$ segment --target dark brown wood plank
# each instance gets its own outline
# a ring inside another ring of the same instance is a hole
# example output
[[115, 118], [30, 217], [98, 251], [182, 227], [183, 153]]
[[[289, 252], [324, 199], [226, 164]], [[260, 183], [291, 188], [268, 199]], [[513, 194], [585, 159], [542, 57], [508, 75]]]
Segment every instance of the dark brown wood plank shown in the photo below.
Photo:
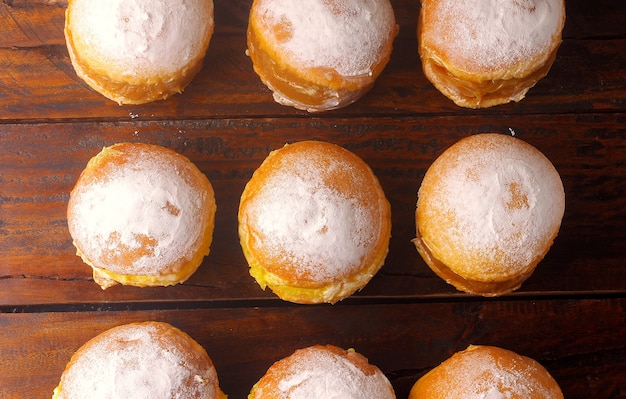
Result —
[[[275, 104], [253, 71], [245, 50], [245, 32], [251, 0], [215, 1], [216, 30], [202, 71], [181, 95], [143, 106], [119, 106], [94, 92], [75, 76], [65, 48], [63, 29], [66, 0], [7, 0], [0, 3], [0, 398], [49, 398], [67, 361], [79, 346], [106, 328], [133, 321], [164, 320], [182, 328], [203, 345], [215, 361], [224, 391], [233, 399], [245, 398], [250, 388], [272, 362], [306, 345], [325, 342], [358, 349], [389, 376], [399, 398], [406, 398], [414, 380], [469, 343], [502, 346], [539, 360], [557, 378], [567, 398], [626, 398], [626, 84], [626, 2], [611, 0], [568, 0], [564, 41], [552, 70], [521, 102], [482, 110], [463, 110], [437, 92], [422, 74], [415, 34], [419, 0], [391, 0], [401, 29], [390, 62], [370, 93], [346, 109], [313, 115]], [[393, 232], [387, 264], [362, 291], [336, 305], [296, 306], [277, 299], [269, 290], [263, 293], [250, 276], [238, 242], [236, 218], [239, 197], [248, 179], [270, 150], [304, 138], [326, 140], [353, 150], [372, 166], [392, 204]], [[566, 212], [559, 237], [543, 262], [518, 292], [502, 298], [483, 299], [459, 293], [429, 270], [411, 243], [417, 189], [429, 164], [448, 146], [466, 135], [491, 131], [512, 134], [536, 146], [552, 160], [562, 176], [566, 192]], [[163, 145], [186, 155], [206, 173], [215, 188], [218, 208], [212, 251], [196, 274], [185, 284], [166, 288], [113, 287], [103, 292], [91, 279], [90, 270], [74, 253], [65, 215], [69, 192], [86, 162], [104, 146], [123, 141], [140, 141]]]
[[[5, 20], [9, 28], [0, 39], [0, 121], [64, 119], [126, 119], [133, 117], [144, 119], [165, 119], [278, 115], [288, 116], [309, 114], [273, 103], [270, 93], [254, 73], [246, 53], [246, 32], [248, 1], [237, 2], [217, 2], [216, 7], [216, 31], [206, 56], [204, 68], [183, 93], [162, 101], [139, 106], [120, 106], [93, 91], [75, 75], [65, 47], [62, 29], [64, 19], [62, 7], [28, 2], [20, 7], [3, 4], [0, 10], [0, 21]], [[620, 22], [626, 18], [626, 5], [621, 1], [605, 5], [610, 14], [590, 12], [584, 2], [568, 2], [569, 17], [564, 41], [552, 70], [521, 102], [479, 111], [462, 109], [440, 94], [424, 77], [418, 55], [415, 30], [418, 7], [417, 2], [405, 0], [394, 3], [402, 33], [396, 39], [392, 59], [371, 92], [354, 105], [322, 115], [416, 115], [438, 113], [466, 115], [483, 114], [555, 113], [560, 112], [624, 111], [626, 95], [623, 79], [626, 74], [626, 27]], [[594, 11], [603, 9], [594, 2]]]
[[64, 44], [63, 28], [65, 19], [64, 14], [66, 4], [60, 4], [54, 5], [49, 2], [30, 2], [22, 4], [15, 2], [3, 1], [0, 5], [0, 25], [3, 29], [0, 33], [0, 48], [26, 48], [40, 46], [46, 46]]
[[[372, 297], [424, 297], [454, 294], [455, 290], [443, 283], [427, 268], [410, 241], [415, 235], [414, 215], [417, 192], [426, 169], [445, 148], [469, 134], [484, 132], [511, 133], [534, 145], [553, 161], [563, 180], [566, 193], [566, 212], [560, 234], [548, 255], [519, 293], [558, 292], [623, 292], [626, 288], [626, 271], [622, 265], [626, 256], [626, 168], [625, 115], [595, 114], [585, 116], [569, 115], [547, 116], [467, 117], [460, 121], [457, 117], [415, 118], [366, 118], [355, 124], [352, 119], [250, 119], [164, 122], [74, 123], [3, 125], [0, 129], [0, 257], [0, 304], [8, 306], [38, 303], [78, 303], [105, 300], [114, 302], [168, 300], [236, 300], [248, 298], [273, 298], [269, 292], [262, 293], [249, 276], [237, 237], [237, 211], [243, 187], [255, 169], [272, 149], [297, 140], [318, 139], [333, 142], [352, 150], [370, 164], [379, 178], [392, 205], [392, 239], [385, 267], [360, 295]], [[65, 213], [70, 191], [87, 161], [104, 146], [123, 141], [151, 142], [169, 147], [189, 157], [208, 177], [214, 186], [218, 208], [212, 251], [198, 272], [185, 285], [163, 289], [113, 288], [103, 293], [90, 282], [90, 269], [75, 255], [66, 224]]]
[[205, 347], [216, 366], [223, 390], [233, 399], [245, 398], [251, 387], [272, 363], [299, 348], [320, 343], [354, 348], [383, 370], [394, 386], [398, 398], [406, 398], [410, 388], [417, 378], [455, 352], [473, 344], [501, 346], [536, 359], [550, 371], [569, 399], [622, 398], [626, 396], [626, 349], [623, 338], [626, 334], [626, 302], [623, 298], [573, 301], [566, 300], [508, 301], [484, 301], [348, 306], [343, 305], [301, 307], [208, 309], [126, 312], [105, 312], [0, 314], [0, 340], [4, 349], [0, 361], [0, 391], [6, 399], [50, 397], [70, 356], [87, 340], [113, 326], [136, 321], [157, 320], [169, 322], [185, 331]]

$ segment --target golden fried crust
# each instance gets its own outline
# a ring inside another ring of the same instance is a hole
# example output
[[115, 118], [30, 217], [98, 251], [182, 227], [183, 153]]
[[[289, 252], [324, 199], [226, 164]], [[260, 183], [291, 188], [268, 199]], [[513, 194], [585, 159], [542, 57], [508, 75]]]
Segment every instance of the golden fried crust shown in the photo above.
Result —
[[368, 397], [380, 399], [395, 399], [395, 394], [390, 383], [379, 368], [369, 363], [367, 358], [351, 349], [346, 350], [333, 345], [315, 345], [297, 350], [293, 354], [274, 363], [253, 387], [247, 399], [263, 399], [288, 397], [294, 391], [300, 390], [298, 394], [302, 397], [306, 393], [310, 393], [309, 397], [338, 397], [342, 394], [352, 397]]
[[456, 273], [435, 257], [429, 247], [422, 239], [418, 230], [418, 236], [412, 241], [416, 247], [419, 253], [430, 268], [434, 272], [445, 281], [453, 286], [460, 291], [475, 295], [479, 295], [487, 297], [494, 297], [504, 295], [512, 292], [520, 288], [523, 282], [530, 277], [540, 259], [530, 264], [527, 271], [505, 280], [493, 282], [487, 282], [464, 277]]
[[226, 395], [220, 390], [217, 373], [211, 359], [203, 347], [187, 334], [167, 323], [150, 321], [127, 324], [112, 328], [94, 337], [78, 349], [68, 363], [54, 392], [53, 399], [74, 399], [89, 397], [125, 398], [134, 395], [145, 397], [169, 397], [174, 395], [182, 399], [226, 399]]
[[565, 208], [565, 196], [560, 176], [549, 160], [535, 148], [521, 140], [501, 134], [480, 134], [464, 138], [444, 151], [428, 169], [419, 190], [416, 211], [416, 238], [413, 242], [427, 265], [438, 275], [461, 291], [484, 296], [498, 296], [516, 290], [532, 273], [547, 253], [558, 233]]
[[[204, 57], [214, 30], [213, 13], [213, 0], [200, 0], [192, 5], [194, 9], [191, 13], [201, 15], [205, 26], [203, 30], [189, 32], [188, 35], [197, 35], [195, 39], [199, 44], [195, 50], [180, 42], [178, 47], [170, 43], [166, 44], [176, 48], [162, 48], [162, 52], [182, 54], [189, 54], [189, 58], [185, 64], [178, 67], [166, 68], [159, 65], [157, 59], [151, 69], [141, 65], [129, 66], [121, 66], [128, 61], [116, 60], [116, 54], [108, 54], [103, 50], [94, 49], [93, 42], [76, 32], [76, 22], [85, 17], [82, 12], [76, 10], [73, 6], [78, 0], [69, 0], [66, 14], [64, 31], [66, 44], [71, 61], [77, 75], [93, 89], [107, 98], [120, 104], [141, 104], [164, 99], [181, 92], [193, 79], [202, 68]], [[157, 47], [164, 44], [158, 38], [147, 38], [148, 47]], [[167, 18], [187, 12], [182, 8], [174, 13], [169, 11], [164, 15], [153, 16]], [[111, 35], [121, 36], [121, 40], [133, 40], [123, 37], [128, 34], [125, 30], [107, 32]], [[136, 34], [148, 37], [148, 33], [137, 30]], [[105, 29], [94, 24], [94, 35], [103, 33], [96, 33], [96, 29]], [[148, 11], [146, 15], [152, 17]]]
[[304, 141], [288, 145], [271, 153], [248, 182], [241, 197], [238, 216], [240, 243], [250, 267], [250, 272], [262, 288], [268, 286], [282, 299], [299, 303], [336, 302], [363, 288], [383, 264], [387, 253], [391, 230], [390, 206], [378, 181], [368, 165], [351, 152], [332, 144], [313, 141]]
[[[288, 20], [270, 21], [262, 10], [280, 6], [272, 4], [272, 0], [255, 0], [252, 5], [247, 32], [248, 54], [253, 62], [253, 68], [263, 83], [273, 91], [275, 102], [311, 112], [325, 111], [344, 107], [356, 101], [370, 90], [390, 59], [393, 41], [398, 32], [391, 8], [390, 16], [384, 27], [380, 28], [372, 25], [371, 29], [382, 29], [380, 34], [385, 36], [383, 43], [369, 58], [368, 72], [351, 75], [340, 72], [330, 63], [326, 65], [320, 60], [317, 65], [306, 65], [282, 46], [294, 30], [308, 29], [301, 26], [293, 26]], [[336, 14], [343, 13], [341, 3], [350, 3], [345, 1], [337, 1]], [[346, 59], [359, 57], [363, 55], [347, 53]], [[332, 30], [335, 22], [328, 20], [328, 27]], [[327, 2], [327, 8], [333, 8], [333, 2]], [[377, 2], [384, 5], [386, 0]], [[337, 29], [336, 35], [342, 33]], [[318, 60], [324, 57], [321, 53]], [[355, 53], [360, 50], [352, 49]], [[315, 40], [325, 40], [321, 38]]]
[[118, 283], [140, 287], [151, 286], [165, 286], [184, 282], [195, 272], [209, 252], [213, 234], [216, 207], [212, 186], [204, 174], [187, 158], [169, 149], [155, 145], [135, 143], [121, 143], [105, 148], [88, 162], [71, 193], [67, 211], [68, 225], [77, 253], [93, 270], [94, 280], [104, 289]]
[[[460, 4], [458, 11], [448, 14], [442, 10], [441, 2], [430, 0], [423, 0], [419, 16], [417, 33], [419, 44], [418, 49], [422, 62], [422, 68], [425, 75], [440, 92], [460, 106], [468, 108], [485, 108], [523, 99], [530, 88], [547, 75], [556, 58], [558, 49], [562, 41], [561, 34], [565, 21], [565, 6], [563, 0], [531, 0], [537, 3], [547, 3], [547, 13], [557, 21], [545, 35], [544, 43], [537, 43], [535, 48], [521, 50], [513, 43], [508, 57], [491, 57], [491, 49], [486, 49], [484, 54], [461, 55], [464, 52], [454, 51], [455, 46], [463, 47], [468, 35], [459, 29], [461, 22], [457, 20], [449, 21], [444, 18], [452, 15], [454, 19], [467, 14]], [[502, 14], [516, 14], [525, 11], [525, 3], [507, 1], [491, 7], [504, 6]], [[475, 41], [485, 41], [489, 33], [475, 33]], [[437, 41], [434, 37], [446, 38], [446, 44]], [[493, 32], [503, 28], [497, 24], [493, 24]], [[520, 42], [529, 42], [520, 32]], [[528, 15], [533, 15], [535, 8], [531, 7]], [[512, 28], [511, 37], [518, 33]], [[466, 6], [472, 7], [469, 1], [465, 1]], [[481, 18], [481, 24], [489, 24]], [[535, 31], [541, 31], [542, 27], [537, 27]], [[496, 9], [491, 9], [491, 13], [496, 13]]]
[[512, 399], [562, 399], [563, 395], [558, 384], [544, 367], [533, 359], [520, 355], [508, 350], [492, 346], [477, 346], [471, 345], [465, 350], [457, 353], [424, 375], [415, 383], [410, 392], [408, 399], [428, 399], [459, 398], [473, 399], [493, 397], [497, 398], [504, 397]]

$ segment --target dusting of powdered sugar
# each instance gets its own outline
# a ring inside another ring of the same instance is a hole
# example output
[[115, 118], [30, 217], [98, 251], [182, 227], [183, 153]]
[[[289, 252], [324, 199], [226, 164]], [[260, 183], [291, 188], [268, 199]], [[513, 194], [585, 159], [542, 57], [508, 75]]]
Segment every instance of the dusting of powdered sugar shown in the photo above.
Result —
[[[543, 253], [559, 226], [564, 212], [562, 183], [557, 171], [547, 158], [532, 146], [509, 136], [493, 134], [483, 134], [470, 137], [456, 144], [454, 152], [446, 151], [433, 165], [438, 171], [439, 185], [431, 197], [424, 199], [437, 214], [452, 215], [454, 222], [448, 229], [445, 237], [437, 237], [457, 249], [464, 248], [469, 252], [492, 263], [495, 259], [512, 273], [522, 270]], [[445, 172], [437, 166], [447, 164]], [[466, 267], [481, 267], [477, 264]]]
[[387, 379], [379, 370], [371, 374], [367, 375], [348, 359], [335, 353], [323, 349], [309, 348], [306, 356], [294, 362], [287, 371], [286, 377], [278, 383], [278, 389], [284, 399], [360, 399], [365, 398], [388, 399], [395, 399]]
[[[216, 371], [212, 365], [199, 359], [200, 353], [189, 353], [189, 344], [177, 342], [161, 323], [139, 323], [120, 326], [104, 332], [81, 348], [80, 355], [73, 358], [68, 368], [62, 375], [58, 399], [88, 398], [93, 399], [120, 399], [191, 398], [214, 399], [218, 383]], [[204, 367], [198, 368], [199, 363], [205, 363]]]
[[259, 236], [260, 245], [281, 263], [293, 268], [303, 278], [318, 282], [326, 282], [351, 274], [360, 267], [363, 259], [378, 235], [377, 222], [370, 209], [356, 196], [338, 190], [325, 182], [328, 174], [337, 172], [357, 188], [362, 181], [355, 173], [351, 165], [341, 160], [329, 159], [320, 153], [310, 152], [304, 158], [300, 152], [285, 153], [277, 167], [273, 168], [270, 177], [248, 205], [246, 213], [247, 223], [253, 226]]
[[541, 379], [533, 377], [538, 373], [545, 373], [537, 363], [522, 363], [522, 358], [516, 355], [510, 360], [511, 366], [504, 366], [497, 356], [480, 349], [461, 353], [453, 356], [453, 366], [447, 367], [446, 379], [438, 382], [448, 386], [440, 390], [447, 394], [440, 399], [456, 399], [461, 397], [465, 399], [504, 399], [536, 397], [550, 399], [562, 398], [559, 394], [543, 384]]
[[562, 0], [440, 0], [429, 1], [424, 12], [432, 18], [431, 29], [424, 30], [423, 40], [426, 46], [432, 45], [441, 51], [456, 65], [467, 65], [469, 70], [473, 67], [490, 70], [495, 66], [506, 68], [530, 57], [534, 57], [542, 53], [549, 53], [554, 38], [560, 36], [563, 25], [564, 11]]
[[203, 51], [205, 43], [213, 28], [213, 6], [212, 0], [177, 1], [173, 0], [72, 0], [71, 5], [71, 17], [69, 21], [73, 37], [84, 42], [86, 50], [101, 63], [103, 68], [110, 68], [125, 75], [134, 76], [138, 73], [169, 73], [180, 70]]
[[[257, 13], [261, 16], [265, 28], [274, 34], [268, 39], [275, 48], [285, 52], [297, 62], [312, 68], [317, 67], [333, 69], [343, 76], [357, 76], [370, 74], [372, 67], [383, 47], [387, 46], [396, 29], [393, 9], [387, 0], [310, 0], [304, 1], [284, 0], [258, 1]], [[282, 25], [282, 29], [275, 28]]]
[[[107, 178], [92, 181], [88, 184], [78, 184], [71, 197], [73, 217], [69, 219], [71, 233], [83, 254], [97, 266], [115, 273], [138, 275], [157, 275], [166, 267], [185, 257], [193, 257], [194, 245], [203, 230], [196, 216], [203, 213], [204, 196], [195, 189], [185, 177], [190, 172], [178, 170], [172, 155], [157, 156], [147, 151], [132, 152], [132, 159], [126, 159], [123, 164], [111, 163], [107, 165]], [[133, 264], [128, 264], [129, 253], [134, 260]]]

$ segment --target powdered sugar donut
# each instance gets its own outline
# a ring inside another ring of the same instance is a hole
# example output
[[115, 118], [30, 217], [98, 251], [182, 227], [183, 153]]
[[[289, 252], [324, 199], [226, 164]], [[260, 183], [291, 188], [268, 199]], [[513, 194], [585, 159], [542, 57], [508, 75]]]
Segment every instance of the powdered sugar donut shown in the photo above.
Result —
[[372, 86], [388, 62], [392, 51], [392, 43], [398, 31], [392, 7], [388, 0], [313, 0], [303, 1], [281, 0], [255, 0], [250, 11], [248, 30], [248, 53], [253, 63], [254, 69], [261, 79], [273, 92], [275, 102], [312, 112], [340, 108], [352, 103], [364, 95]]
[[165, 286], [183, 282], [193, 274], [209, 251], [212, 238], [216, 208], [212, 186], [204, 174], [185, 157], [161, 146], [135, 143], [120, 143], [103, 149], [100, 153], [90, 160], [70, 194], [67, 213], [69, 230], [78, 255], [92, 267], [94, 280], [104, 289], [117, 283], [136, 286]]
[[146, 398], [213, 399], [227, 399], [219, 387], [217, 372], [210, 358], [204, 349], [186, 333], [164, 322], [144, 322], [127, 324], [112, 328], [96, 336], [79, 348], [68, 363], [54, 392], [53, 399], [61, 399], [106, 398], [111, 399]]
[[425, 75], [437, 89], [460, 106], [471, 108], [483, 108], [523, 99], [529, 89], [547, 74], [553, 63], [562, 40], [561, 35], [565, 20], [565, 0], [422, 0], [418, 26], [419, 51]]
[[411, 389], [408, 399], [442, 399], [453, 398], [476, 399], [563, 399], [563, 395], [558, 384], [545, 368], [535, 360], [508, 350], [492, 346], [480, 346], [470, 345], [466, 350], [458, 352], [420, 378]]
[[268, 286], [282, 299], [299, 303], [336, 302], [363, 288], [382, 266], [387, 253], [391, 229], [390, 206], [378, 181], [369, 167], [354, 154], [334, 144], [315, 141], [301, 141], [271, 152], [249, 181], [242, 195], [239, 208], [239, 233], [241, 245], [250, 267], [250, 272], [262, 288]]
[[263, 377], [254, 385], [248, 398], [255, 399], [281, 398], [286, 399], [316, 399], [339, 398], [345, 399], [358, 398], [395, 399], [395, 393], [389, 381], [379, 368], [369, 363], [367, 358], [351, 349], [347, 351], [332, 345], [316, 345], [298, 350], [291, 355], [278, 361], [271, 366]]
[[68, 51], [77, 75], [96, 91], [119, 104], [139, 104], [166, 98], [183, 90], [200, 70], [214, 29], [213, 0], [194, 0], [182, 2], [171, 0], [111, 0], [103, 1], [69, 0], [66, 12], [65, 35]]
[[442, 153], [427, 171], [419, 190], [416, 214], [417, 237], [414, 243], [427, 264], [441, 277], [460, 290], [486, 296], [502, 295], [518, 288], [531, 274], [548, 251], [559, 231], [565, 205], [565, 194], [559, 174], [550, 161], [532, 145], [513, 137], [500, 134], [479, 134], [462, 139]]

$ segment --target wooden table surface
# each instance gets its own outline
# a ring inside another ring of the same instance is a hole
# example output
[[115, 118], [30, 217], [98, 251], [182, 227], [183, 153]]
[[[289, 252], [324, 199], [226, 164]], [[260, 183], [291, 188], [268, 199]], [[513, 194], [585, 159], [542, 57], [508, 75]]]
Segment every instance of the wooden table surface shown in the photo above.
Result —
[[[521, 102], [482, 110], [463, 110], [441, 95], [424, 77], [417, 52], [416, 27], [419, 0], [392, 1], [400, 28], [391, 61], [369, 94], [345, 109], [313, 115], [275, 104], [269, 91], [259, 81], [246, 54], [245, 30], [251, 0], [215, 0], [216, 29], [201, 72], [183, 93], [159, 102], [138, 106], [119, 106], [91, 90], [75, 75], [66, 50], [63, 33], [65, 2], [52, 0], [17, 0], [0, 2], [0, 398], [49, 398], [73, 352], [89, 339], [108, 328], [133, 321], [161, 320], [181, 328], [204, 346], [215, 363], [223, 390], [233, 399], [242, 399], [273, 362], [304, 346], [323, 342], [356, 349], [387, 374], [400, 398], [405, 398], [417, 378], [455, 352], [473, 344], [498, 345], [540, 361], [561, 385], [566, 398], [626, 398], [626, 2], [619, 0], [568, 0], [563, 42], [552, 70]], [[316, 138], [342, 145], [362, 157], [375, 171], [392, 205], [393, 227], [389, 254], [384, 267], [361, 292], [335, 305], [295, 305], [280, 300], [268, 290], [263, 292], [250, 276], [237, 237], [237, 208], [244, 185], [268, 153], [284, 143]], [[415, 234], [414, 215], [417, 191], [427, 168], [444, 149], [463, 137], [480, 132], [510, 133], [538, 148], [556, 165], [566, 190], [566, 209], [561, 231], [548, 255], [518, 292], [499, 298], [481, 298], [460, 293], [437, 277], [420, 258], [411, 241]], [[125, 141], [148, 142], [170, 147], [190, 158], [212, 181], [218, 206], [212, 251], [192, 278], [182, 285], [165, 288], [114, 287], [104, 291], [92, 281], [91, 270], [75, 254], [65, 221], [68, 195], [83, 167], [103, 146]]]

